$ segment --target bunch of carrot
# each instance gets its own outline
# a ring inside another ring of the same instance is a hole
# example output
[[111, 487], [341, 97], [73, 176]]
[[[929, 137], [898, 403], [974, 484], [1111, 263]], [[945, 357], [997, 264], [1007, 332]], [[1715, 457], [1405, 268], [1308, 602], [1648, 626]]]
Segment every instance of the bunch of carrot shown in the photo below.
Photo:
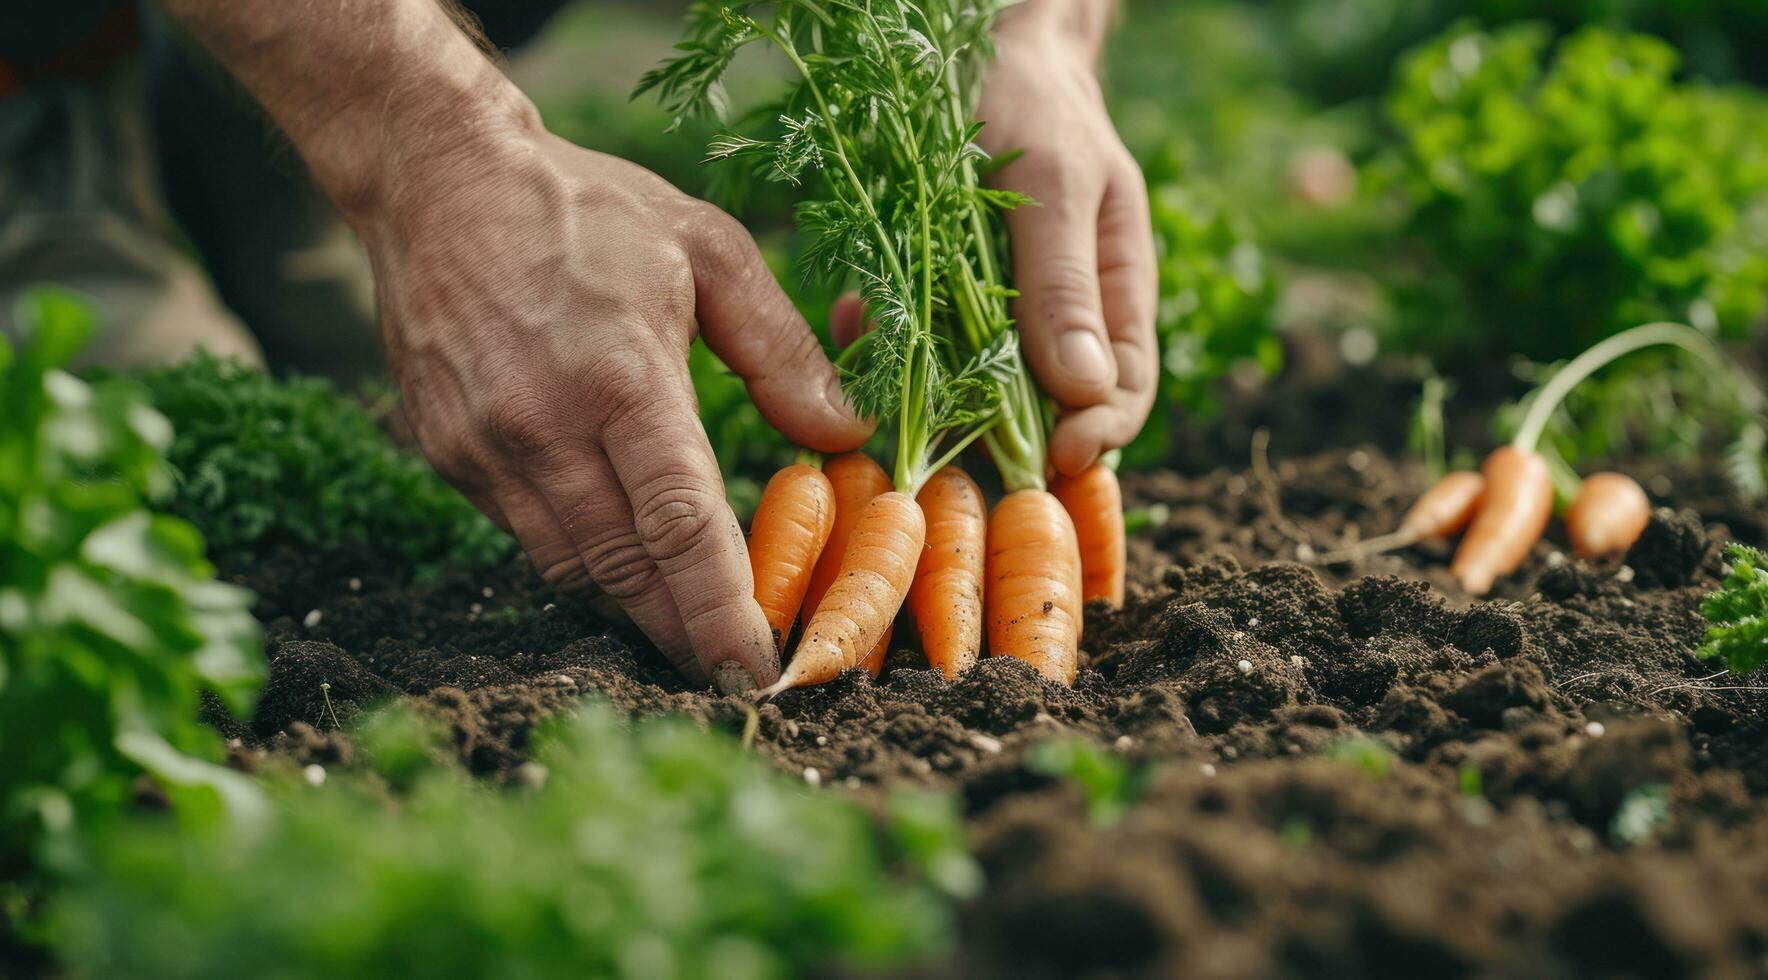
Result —
[[989, 653], [1023, 659], [1052, 680], [1071, 684], [1077, 671], [1082, 602], [1099, 600], [1118, 605], [1123, 598], [1125, 563], [1121, 500], [1115, 473], [1103, 464], [1055, 482], [1056, 494], [1026, 489], [1008, 494], [989, 516], [978, 485], [956, 464], [945, 465], [930, 477], [912, 500], [895, 490], [883, 468], [857, 452], [829, 459], [821, 468], [802, 462], [783, 468], [769, 481], [753, 521], [749, 544], [756, 594], [783, 652], [795, 621], [804, 623], [799, 645], [779, 684], [763, 693], [830, 681], [854, 665], [880, 673], [899, 610], [907, 602], [929, 664], [954, 679], [980, 659], [986, 628]]
[[1485, 595], [1499, 578], [1517, 570], [1543, 536], [1561, 497], [1570, 502], [1563, 515], [1568, 537], [1576, 554], [1588, 558], [1622, 554], [1630, 548], [1651, 521], [1651, 502], [1637, 482], [1620, 472], [1601, 472], [1581, 480], [1561, 461], [1556, 467], [1538, 447], [1550, 420], [1580, 383], [1618, 358], [1650, 346], [1674, 346], [1693, 353], [1723, 373], [1723, 358], [1704, 335], [1682, 324], [1654, 323], [1624, 331], [1595, 345], [1565, 365], [1529, 397], [1527, 411], [1513, 440], [1489, 454], [1479, 473], [1451, 472], [1413, 503], [1396, 531], [1320, 558], [1327, 562], [1358, 558], [1431, 539], [1448, 539], [1465, 531], [1451, 564], [1451, 571], [1470, 595]]
[[[758, 595], [783, 649], [796, 617], [804, 623], [797, 650], [774, 690], [826, 681], [855, 666], [879, 670], [901, 606], [912, 609], [930, 662], [954, 677], [981, 656], [985, 632], [990, 653], [1023, 658], [1052, 680], [1071, 684], [1077, 670], [1082, 603], [1087, 596], [1121, 600], [1124, 561], [1121, 506], [1115, 474], [1101, 466], [1065, 480], [1047, 481], [1047, 405], [1021, 359], [1007, 306], [1014, 294], [1005, 280], [1003, 212], [1030, 202], [1022, 196], [984, 186], [974, 108], [991, 47], [992, 19], [1010, 0], [735, 0], [694, 5], [691, 39], [641, 83], [677, 114], [723, 111], [721, 79], [739, 50], [757, 42], [782, 53], [796, 75], [758, 130], [715, 138], [708, 158], [748, 166], [755, 177], [814, 187], [797, 212], [810, 241], [801, 258], [804, 275], [836, 285], [856, 284], [873, 327], [840, 354], [844, 393], [857, 410], [891, 424], [896, 462], [890, 473], [860, 454], [787, 467], [769, 482], [749, 542]], [[955, 462], [976, 441], [984, 442], [1008, 492], [989, 515], [980, 490]]]

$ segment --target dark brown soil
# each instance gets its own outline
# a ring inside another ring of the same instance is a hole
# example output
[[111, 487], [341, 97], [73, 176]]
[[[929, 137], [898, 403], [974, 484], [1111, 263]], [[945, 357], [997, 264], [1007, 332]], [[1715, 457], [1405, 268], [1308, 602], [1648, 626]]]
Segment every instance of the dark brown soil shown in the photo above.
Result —
[[[1255, 457], [1241, 445], [1246, 464], [1185, 477], [1172, 471], [1124, 478], [1129, 504], [1165, 506], [1166, 520], [1132, 542], [1130, 598], [1124, 611], [1089, 610], [1082, 672], [1073, 690], [1051, 685], [1015, 660], [987, 660], [954, 684], [899, 650], [880, 681], [856, 672], [822, 688], [789, 692], [759, 709], [757, 749], [787, 771], [870, 799], [896, 785], [933, 786], [961, 794], [990, 887], [964, 911], [964, 944], [949, 970], [969, 976], [1746, 976], [1768, 970], [1768, 706], [1755, 682], [1728, 678], [1692, 654], [1706, 628], [1695, 607], [1721, 574], [1720, 545], [1734, 533], [1759, 543], [1767, 514], [1729, 497], [1705, 472], [1641, 473], [1668, 504], [1625, 562], [1582, 563], [1548, 541], [1491, 601], [1468, 602], [1446, 575], [1447, 550], [1428, 546], [1350, 567], [1316, 569], [1296, 561], [1391, 527], [1423, 478], [1372, 445]], [[681, 712], [737, 732], [748, 704], [685, 687], [652, 649], [581, 601], [551, 596], [521, 567], [409, 590], [375, 573], [364, 555], [322, 560], [282, 556], [236, 576], [259, 591], [272, 638], [272, 677], [255, 717], [245, 724], [219, 718], [249, 759], [261, 747], [324, 763], [347, 758], [348, 744], [333, 728], [389, 695], [414, 699], [447, 718], [466, 764], [495, 779], [512, 772], [535, 723], [591, 694], [634, 714]], [[1060, 735], [1091, 739], [1153, 774], [1147, 796], [1114, 826], [1093, 826], [1078, 791], [1027, 766], [1028, 747]]]

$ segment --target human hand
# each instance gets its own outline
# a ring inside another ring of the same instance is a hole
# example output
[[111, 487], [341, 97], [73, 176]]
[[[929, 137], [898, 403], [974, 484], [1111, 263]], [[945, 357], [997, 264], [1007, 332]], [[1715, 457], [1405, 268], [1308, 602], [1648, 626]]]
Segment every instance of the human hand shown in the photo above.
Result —
[[1144, 425], [1154, 400], [1158, 369], [1155, 333], [1158, 276], [1145, 181], [1110, 121], [1093, 65], [1112, 5], [1108, 0], [1030, 0], [1004, 14], [997, 30], [997, 59], [985, 82], [978, 116], [986, 123], [979, 140], [992, 155], [1022, 150], [1022, 155], [994, 174], [993, 184], [1031, 196], [1039, 205], [1017, 209], [1006, 216], [1014, 258], [1014, 284], [1020, 293], [1015, 311], [1026, 356], [1039, 382], [1064, 410], [1050, 439], [1050, 456], [1057, 470], [1071, 475], [1088, 467], [1101, 453], [1127, 444]]
[[721, 661], [739, 660], [760, 686], [777, 679], [776, 647], [754, 593], [741, 528], [726, 502], [717, 464], [699, 421], [685, 358], [696, 331], [747, 386], [762, 414], [792, 441], [827, 453], [856, 449], [872, 431], [847, 408], [834, 368], [738, 222], [635, 165], [571, 145], [535, 127], [414, 171], [390, 199], [353, 219], [373, 259], [389, 358], [422, 449], [439, 471], [517, 538], [548, 581], [563, 588], [596, 585], [613, 597], [688, 679], [703, 683]]

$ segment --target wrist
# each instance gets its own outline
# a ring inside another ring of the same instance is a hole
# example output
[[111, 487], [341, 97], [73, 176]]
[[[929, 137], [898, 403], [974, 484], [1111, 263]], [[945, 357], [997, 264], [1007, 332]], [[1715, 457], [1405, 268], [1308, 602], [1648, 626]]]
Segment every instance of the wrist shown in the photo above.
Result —
[[366, 100], [334, 114], [297, 145], [318, 183], [353, 226], [383, 222], [411, 207], [435, 202], [437, 193], [468, 179], [488, 162], [526, 145], [544, 131], [534, 105], [488, 61], [481, 59], [452, 71], [444, 67], [426, 77], [403, 84], [383, 98]]
[[1116, 0], [1024, 0], [1002, 12], [998, 20], [995, 33], [998, 44], [1008, 48], [1027, 47], [1077, 56], [1089, 66], [1096, 65], [1117, 6]]

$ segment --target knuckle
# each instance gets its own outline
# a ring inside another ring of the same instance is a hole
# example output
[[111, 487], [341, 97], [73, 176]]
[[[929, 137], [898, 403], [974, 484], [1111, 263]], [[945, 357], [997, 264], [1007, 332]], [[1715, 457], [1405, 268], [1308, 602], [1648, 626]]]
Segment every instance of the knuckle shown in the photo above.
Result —
[[583, 562], [591, 579], [616, 600], [624, 602], [646, 593], [662, 582], [655, 564], [637, 537], [629, 533], [596, 544], [586, 549]]
[[518, 388], [495, 399], [487, 407], [484, 418], [485, 429], [493, 440], [523, 456], [531, 456], [542, 448], [555, 430], [555, 413], [549, 401], [536, 389]]
[[648, 487], [635, 505], [634, 517], [639, 536], [647, 545], [648, 552], [660, 561], [683, 557], [709, 539], [714, 512], [712, 497], [691, 478], [679, 477], [660, 486]]
[[579, 592], [586, 586], [587, 573], [583, 562], [575, 556], [562, 556], [545, 562], [535, 562], [537, 570], [543, 579], [549, 586], [564, 592]]

